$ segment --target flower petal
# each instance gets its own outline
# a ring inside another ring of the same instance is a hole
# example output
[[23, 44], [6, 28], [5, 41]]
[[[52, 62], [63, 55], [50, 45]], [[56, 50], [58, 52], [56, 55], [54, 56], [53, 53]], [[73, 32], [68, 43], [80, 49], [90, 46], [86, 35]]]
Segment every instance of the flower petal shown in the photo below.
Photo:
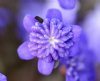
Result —
[[46, 75], [50, 75], [51, 74], [54, 67], [54, 62], [46, 62], [45, 60], [41, 59], [39, 59], [38, 62], [38, 69], [40, 73]]
[[46, 17], [52, 19], [52, 18], [56, 18], [62, 21], [62, 16], [61, 12], [57, 9], [49, 9], [47, 12], [47, 13]]
[[70, 76], [66, 75], [66, 81], [74, 81], [74, 78]]
[[75, 55], [79, 54], [80, 50], [79, 44], [77, 43], [73, 45], [69, 51], [70, 51], [70, 55], [73, 56], [77, 56]]
[[28, 49], [28, 41], [25, 42], [19, 46], [19, 48], [17, 50], [19, 58], [23, 60], [30, 60], [34, 58], [35, 56], [31, 54], [29, 50]]
[[80, 26], [74, 25], [71, 27], [73, 28], [72, 31], [74, 36], [73, 41], [74, 41], [74, 45], [72, 46], [70, 50], [69, 50], [72, 55], [73, 56], [77, 54], [79, 54], [80, 47], [81, 41], [83, 43], [84, 40], [81, 39], [81, 35], [83, 38], [82, 34], [82, 30]]
[[30, 32], [32, 27], [36, 21], [36, 20], [33, 16], [27, 15], [24, 17], [23, 24], [24, 24], [24, 28], [25, 28], [27, 32]]
[[0, 81], [7, 81], [7, 77], [1, 73], [0, 74]]
[[77, 0], [58, 0], [59, 3], [62, 8], [67, 9], [73, 9], [75, 7], [76, 1]]
[[82, 31], [81, 27], [77, 25], [73, 25], [72, 27], [73, 27], [72, 31], [74, 34], [74, 40], [75, 42], [80, 40], [80, 36], [82, 35]]

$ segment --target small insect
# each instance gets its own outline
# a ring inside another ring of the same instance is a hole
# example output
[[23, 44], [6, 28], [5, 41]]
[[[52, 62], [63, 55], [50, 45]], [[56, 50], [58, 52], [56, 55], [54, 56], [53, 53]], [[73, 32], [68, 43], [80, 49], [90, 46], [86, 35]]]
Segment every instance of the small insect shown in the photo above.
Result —
[[39, 21], [41, 23], [43, 23], [43, 19], [41, 17], [37, 16], [35, 16], [35, 19]]

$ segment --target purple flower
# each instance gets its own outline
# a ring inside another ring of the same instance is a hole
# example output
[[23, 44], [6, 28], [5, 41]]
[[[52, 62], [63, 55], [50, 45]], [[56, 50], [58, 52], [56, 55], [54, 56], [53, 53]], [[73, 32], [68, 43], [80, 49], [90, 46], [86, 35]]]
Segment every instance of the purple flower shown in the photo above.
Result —
[[[67, 68], [66, 81], [96, 81], [96, 70], [94, 62], [94, 59], [91, 57], [93, 56], [91, 52], [88, 52], [88, 53], [81, 55], [75, 56], [77, 57], [72, 57], [69, 59], [68, 60], [66, 65], [68, 66], [66, 66]], [[91, 56], [90, 60], [88, 57], [90, 57]]]
[[67, 9], [73, 9], [75, 7], [77, 0], [58, 0], [59, 3], [62, 8]]
[[[47, 14], [46, 18], [42, 20], [41, 18], [37, 17], [33, 18], [35, 17], [28, 16], [30, 15], [25, 16], [24, 21], [23, 21], [25, 29], [26, 29], [29, 34], [29, 39], [20, 46], [19, 47], [17, 51], [18, 51], [18, 54], [21, 59], [25, 60], [29, 60], [35, 58], [33, 57], [37, 57], [39, 59], [38, 64], [38, 68], [39, 72], [45, 75], [49, 75], [52, 71], [54, 67], [55, 61], [59, 61], [59, 59], [63, 57], [67, 57], [70, 53], [69, 49], [70, 50], [73, 46], [74, 48], [75, 43], [79, 41], [80, 36], [81, 32], [81, 28], [78, 26], [74, 25], [64, 24], [62, 21], [62, 16], [59, 10], [55, 9], [49, 9], [47, 13]], [[42, 21], [44, 22], [41, 22]]]
[[[80, 50], [77, 51], [79, 52], [73, 52], [76, 53], [76, 55], [72, 56], [73, 54], [71, 56], [71, 54], [66, 58], [61, 58], [60, 63], [65, 65], [67, 70], [66, 73], [66, 81], [96, 81], [97, 76], [96, 78], [96, 73], [95, 58], [94, 54], [90, 49], [89, 51], [88, 46], [85, 45], [87, 45], [86, 41], [83, 41], [83, 38], [79, 41], [78, 45]], [[73, 51], [73, 49], [71, 50]], [[90, 57], [92, 58], [89, 58]]]
[[3, 33], [4, 31], [9, 23], [10, 23], [11, 19], [11, 12], [9, 11], [10, 10], [2, 7], [0, 9], [0, 31], [1, 33], [3, 29]]
[[6, 76], [1, 73], [0, 74], [0, 81], [7, 81], [7, 80]]

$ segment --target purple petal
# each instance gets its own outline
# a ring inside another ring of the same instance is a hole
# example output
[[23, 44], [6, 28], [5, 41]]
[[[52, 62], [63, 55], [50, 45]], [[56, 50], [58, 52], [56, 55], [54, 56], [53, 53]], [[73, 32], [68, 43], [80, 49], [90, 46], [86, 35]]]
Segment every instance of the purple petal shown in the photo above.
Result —
[[79, 50], [79, 43], [75, 43], [71, 48], [70, 51], [70, 55], [72, 56], [76, 56], [74, 55], [79, 54], [80, 50], [79, 52], [80, 48]]
[[74, 35], [74, 39], [75, 43], [77, 40], [78, 42], [82, 33], [82, 30], [80, 26], [74, 25], [73, 24], [73, 29], [72, 30]]
[[47, 12], [47, 13], [46, 17], [52, 19], [52, 18], [56, 18], [62, 21], [62, 16], [61, 12], [57, 9], [49, 9]]
[[76, 1], [77, 0], [58, 0], [59, 3], [62, 8], [67, 9], [73, 9], [75, 7]]
[[54, 67], [54, 62], [46, 62], [45, 60], [41, 59], [39, 59], [38, 64], [38, 69], [40, 73], [46, 75], [50, 75], [51, 74]]
[[25, 42], [19, 46], [18, 51], [17, 49], [18, 55], [20, 58], [20, 59], [25, 60], [30, 60], [34, 58], [35, 56], [31, 54], [31, 52], [29, 50], [28, 46], [28, 42], [27, 41]]
[[74, 37], [73, 39], [74, 43], [74, 44], [70, 50], [70, 53], [73, 55], [79, 54], [79, 48], [80, 40], [82, 42], [84, 40], [81, 40], [82, 30], [79, 26], [75, 25], [73, 25], [73, 29], [72, 29]]
[[66, 75], [66, 81], [74, 81], [74, 77], [73, 79], [71, 76]]
[[0, 81], [7, 81], [7, 77], [4, 75], [0, 73]]
[[30, 32], [32, 27], [35, 23], [36, 21], [33, 16], [27, 15], [26, 15], [23, 21], [24, 26], [27, 32]]

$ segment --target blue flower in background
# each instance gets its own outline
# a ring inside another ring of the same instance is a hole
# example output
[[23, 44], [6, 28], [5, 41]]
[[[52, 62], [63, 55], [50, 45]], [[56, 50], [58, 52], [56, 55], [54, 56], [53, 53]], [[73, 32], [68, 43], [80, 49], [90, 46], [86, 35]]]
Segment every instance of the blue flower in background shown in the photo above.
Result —
[[[96, 76], [96, 66], [95, 62], [96, 64], [95, 57], [95, 56], [93, 52], [89, 49], [87, 43], [89, 42], [86, 41], [85, 36], [84, 37], [84, 38], [81, 38], [78, 44], [79, 48], [79, 50], [77, 51], [71, 52], [73, 53], [71, 54], [66, 58], [61, 58], [60, 63], [66, 66], [66, 81], [96, 81], [97, 77]], [[73, 56], [72, 56], [74, 52], [75, 53], [77, 54]], [[86, 34], [83, 34], [84, 36]], [[73, 51], [73, 49], [71, 50]], [[77, 48], [77, 45], [76, 46]]]
[[0, 32], [2, 32], [2, 30], [5, 30], [7, 26], [10, 22], [11, 18], [11, 13], [8, 9], [1, 7], [0, 10], [0, 29], [1, 31]]
[[7, 81], [7, 80], [6, 76], [1, 73], [0, 74], [0, 81]]
[[73, 9], [75, 7], [77, 0], [58, 0], [59, 3], [62, 8], [67, 9]]
[[[94, 56], [92, 52], [88, 50], [88, 52], [84, 52], [82, 55], [82, 53], [76, 56], [70, 56], [67, 58], [60, 59], [62, 60], [60, 61], [64, 64], [65, 64], [67, 70], [66, 73], [66, 81], [96, 81], [97, 77], [96, 76], [96, 68], [94, 60], [94, 57], [92, 56]], [[90, 57], [92, 58], [89, 58]]]
[[56, 9], [49, 9], [47, 13], [47, 15], [45, 19], [42, 19], [38, 17], [33, 17], [29, 15], [25, 16], [23, 23], [25, 28], [28, 33], [29, 37], [27, 41], [25, 42], [20, 46], [19, 47], [17, 51], [18, 51], [18, 54], [21, 59], [25, 60], [29, 60], [35, 58], [33, 57], [37, 57], [39, 59], [38, 62], [38, 68], [39, 72], [45, 75], [49, 75], [52, 71], [54, 67], [55, 61], [59, 61], [60, 58], [66, 57], [70, 54], [71, 50], [69, 49], [74, 49], [75, 45], [79, 40], [81, 32], [81, 28], [79, 26], [75, 25], [64, 24], [62, 21], [62, 15], [60, 11]]
[[[89, 51], [86, 53], [84, 53], [73, 57], [69, 57], [66, 62], [66, 67], [67, 69], [66, 73], [67, 71], [66, 76], [66, 81], [96, 81], [96, 67], [94, 63], [95, 63], [93, 58], [93, 54]], [[90, 57], [92, 58], [89, 58]]]

